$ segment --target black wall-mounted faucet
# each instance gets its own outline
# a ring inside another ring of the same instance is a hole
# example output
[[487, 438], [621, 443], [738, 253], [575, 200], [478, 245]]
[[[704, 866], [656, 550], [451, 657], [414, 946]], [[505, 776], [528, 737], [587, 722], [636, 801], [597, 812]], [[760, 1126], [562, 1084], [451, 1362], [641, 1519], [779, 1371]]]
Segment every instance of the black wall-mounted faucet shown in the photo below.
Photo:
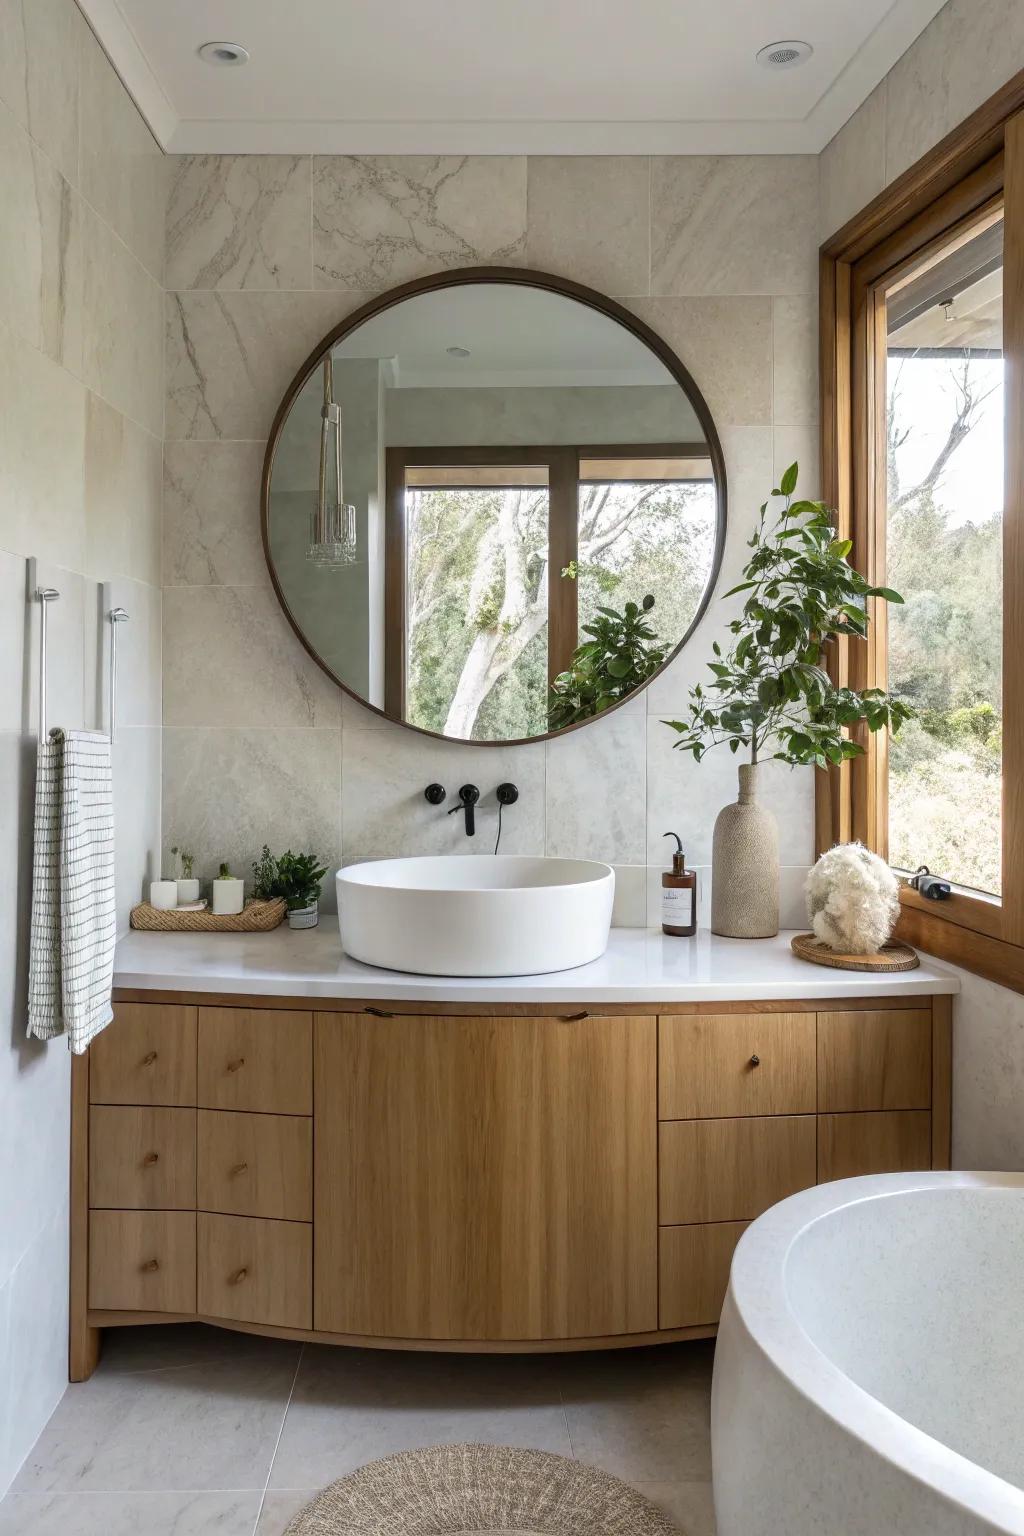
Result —
[[475, 836], [475, 807], [480, 797], [480, 792], [477, 786], [469, 783], [461, 787], [459, 791], [459, 804], [451, 808], [447, 814], [451, 815], [463, 810], [465, 814], [465, 825], [466, 835], [470, 837]]

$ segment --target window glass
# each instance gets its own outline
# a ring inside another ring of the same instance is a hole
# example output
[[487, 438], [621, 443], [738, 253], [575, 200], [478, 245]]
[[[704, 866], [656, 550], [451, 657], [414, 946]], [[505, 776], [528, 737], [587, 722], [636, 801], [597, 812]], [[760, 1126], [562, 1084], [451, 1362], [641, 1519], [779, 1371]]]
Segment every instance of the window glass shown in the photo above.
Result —
[[886, 580], [906, 601], [888, 608], [888, 672], [890, 688], [919, 712], [889, 745], [889, 859], [898, 869], [913, 870], [922, 865], [961, 885], [997, 895], [1000, 891], [1002, 752], [1002, 571], [1003, 473], [1002, 226], [998, 219], [968, 241], [959, 240], [887, 294], [887, 485]]

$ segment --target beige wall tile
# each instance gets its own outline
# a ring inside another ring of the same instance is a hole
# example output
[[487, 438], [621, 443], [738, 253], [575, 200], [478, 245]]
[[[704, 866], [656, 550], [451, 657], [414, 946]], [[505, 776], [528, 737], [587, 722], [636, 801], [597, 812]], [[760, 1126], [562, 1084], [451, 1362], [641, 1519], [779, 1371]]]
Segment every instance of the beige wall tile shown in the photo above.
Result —
[[162, 281], [163, 270], [167, 161], [93, 34], [83, 25], [80, 73], [80, 109], [81, 131], [80, 160], [82, 194], [127, 245], [157, 281]]
[[285, 851], [314, 851], [329, 868], [322, 894], [324, 910], [334, 910], [334, 873], [341, 861], [341, 732], [336, 729], [164, 729], [164, 868], [171, 868], [170, 847], [185, 847], [197, 854], [196, 872], [200, 879], [212, 878], [223, 860], [251, 887], [252, 865], [266, 842], [275, 854]]
[[313, 253], [315, 286], [373, 290], [384, 289], [434, 271], [477, 265], [515, 265], [523, 260], [526, 224], [526, 161], [520, 157], [489, 156], [316, 157], [313, 166]]
[[771, 350], [771, 300], [766, 297], [722, 297], [660, 298], [633, 300], [629, 307], [672, 347], [690, 373], [706, 401], [717, 427], [768, 423], [771, 418], [772, 373]]
[[744, 294], [809, 294], [817, 287], [817, 156], [655, 156], [651, 163], [651, 293], [655, 295]]
[[261, 155], [171, 157], [166, 226], [166, 286], [170, 289], [305, 289], [312, 288], [311, 219], [311, 161], [307, 156]]
[[[535, 747], [502, 748], [441, 741], [392, 726], [381, 729], [343, 729], [343, 840], [346, 859], [414, 854], [467, 853], [491, 854], [497, 831], [496, 785], [507, 780], [518, 784], [520, 800], [504, 812], [501, 845], [502, 853], [542, 854], [544, 850], [544, 751]], [[475, 838], [466, 837], [462, 815], [447, 816], [460, 784], [474, 782], [481, 790]], [[447, 787], [450, 801], [438, 808], [424, 800], [424, 787], [436, 780]]]
[[260, 485], [266, 444], [258, 442], [207, 442], [181, 441], [164, 445], [164, 489], [163, 542], [164, 580], [167, 585], [266, 585], [270, 582], [260, 536]]
[[612, 296], [642, 296], [650, 293], [650, 163], [646, 156], [531, 157], [528, 164], [528, 204], [527, 257], [529, 265], [592, 286]]
[[73, 0], [0, 0], [0, 98], [73, 186], [78, 184], [78, 56], [81, 34], [87, 28]]
[[266, 439], [277, 407], [295, 371], [318, 342], [367, 296], [352, 292], [295, 293], [267, 292], [194, 292], [166, 294], [166, 439]]
[[885, 187], [886, 84], [883, 80], [819, 155], [819, 236], [823, 240], [831, 236], [851, 217], [862, 209]]
[[259, 588], [170, 587], [164, 591], [164, 724], [168, 726], [337, 726], [340, 722], [340, 689], [323, 674], [295, 638], [271, 590]]
[[582, 730], [568, 732], [546, 743], [546, 827], [545, 852], [550, 856], [589, 858], [624, 864], [641, 864], [645, 862], [646, 786], [645, 782], [644, 701], [642, 696]]
[[0, 547], [19, 554], [55, 560], [72, 569], [82, 570], [85, 537], [84, 520], [83, 468], [86, 391], [80, 382], [20, 338], [0, 334], [4, 363], [0, 371]]
[[83, 374], [86, 384], [121, 412], [157, 436], [163, 436], [163, 294], [157, 282], [103, 220], [86, 206], [83, 210], [84, 235]]
[[775, 428], [773, 435], [774, 447], [774, 484], [778, 483], [786, 469], [795, 461], [799, 466], [799, 495], [817, 500], [821, 494], [820, 451], [820, 439], [817, 427], [780, 426]]
[[158, 438], [90, 391], [86, 400], [84, 493], [85, 513], [85, 571], [102, 578], [127, 577], [159, 587], [161, 580], [161, 556], [160, 552], [162, 443]]
[[82, 264], [80, 202], [68, 183], [10, 114], [0, 106], [0, 159], [4, 180], [4, 213], [0, 223], [0, 318], [26, 340], [78, 374], [82, 367]]
[[776, 425], [813, 425], [818, 421], [820, 412], [818, 339], [819, 333], [817, 297], [775, 298], [772, 302], [773, 345], [773, 420]]

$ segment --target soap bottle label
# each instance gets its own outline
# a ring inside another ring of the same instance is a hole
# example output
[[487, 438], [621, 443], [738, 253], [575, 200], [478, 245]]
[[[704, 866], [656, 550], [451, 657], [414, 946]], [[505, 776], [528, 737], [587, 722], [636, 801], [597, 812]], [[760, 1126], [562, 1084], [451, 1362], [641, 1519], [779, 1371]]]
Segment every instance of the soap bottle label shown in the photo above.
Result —
[[668, 926], [679, 927], [688, 927], [692, 921], [692, 912], [693, 892], [692, 888], [680, 888], [662, 887], [662, 922]]

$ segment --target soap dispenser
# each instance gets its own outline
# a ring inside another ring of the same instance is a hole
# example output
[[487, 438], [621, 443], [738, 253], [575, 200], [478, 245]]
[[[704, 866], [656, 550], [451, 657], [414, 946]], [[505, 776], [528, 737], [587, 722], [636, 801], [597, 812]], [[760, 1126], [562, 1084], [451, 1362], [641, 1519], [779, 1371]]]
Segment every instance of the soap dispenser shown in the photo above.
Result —
[[676, 833], [670, 832], [663, 835], [675, 839], [677, 849], [672, 856], [672, 869], [662, 874], [662, 925], [664, 933], [673, 936], [689, 937], [695, 935], [697, 927], [697, 872], [685, 869], [685, 857], [681, 840]]

